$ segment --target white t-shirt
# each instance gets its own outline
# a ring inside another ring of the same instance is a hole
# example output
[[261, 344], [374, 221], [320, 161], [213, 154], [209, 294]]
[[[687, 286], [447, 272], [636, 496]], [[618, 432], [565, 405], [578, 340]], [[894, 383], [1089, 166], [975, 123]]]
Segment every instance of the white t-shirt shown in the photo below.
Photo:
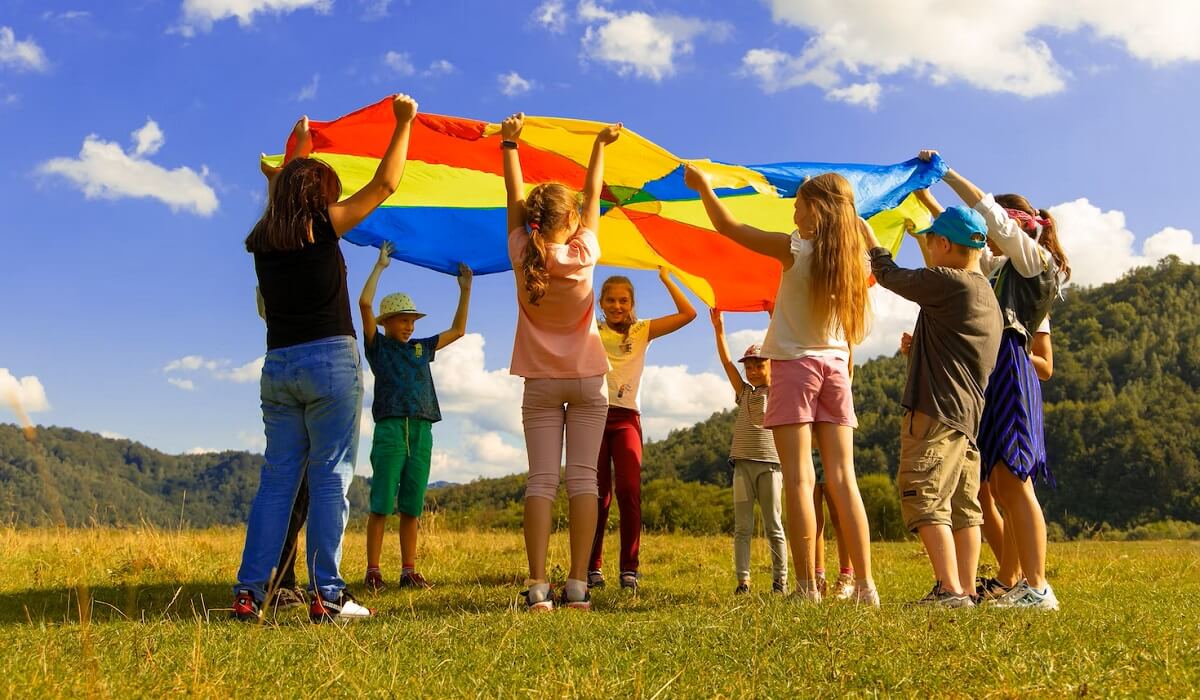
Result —
[[640, 412], [640, 384], [644, 368], [645, 357], [649, 342], [650, 324], [649, 320], [639, 320], [630, 326], [627, 334], [623, 334], [610, 328], [603, 320], [598, 322], [601, 340], [608, 358], [610, 368], [606, 376], [609, 395], [609, 405], [631, 409]]
[[840, 331], [827, 335], [812, 316], [810, 303], [811, 289], [811, 265], [814, 245], [812, 241], [801, 238], [798, 232], [792, 232], [791, 237], [792, 266], [784, 271], [781, 277], [774, 311], [766, 335], [761, 353], [763, 357], [775, 360], [788, 360], [811, 356], [839, 357], [849, 361], [849, 347]]
[[1043, 333], [1050, 334], [1050, 318], [1048, 314], [1039, 325], [1035, 332], [1036, 333]]

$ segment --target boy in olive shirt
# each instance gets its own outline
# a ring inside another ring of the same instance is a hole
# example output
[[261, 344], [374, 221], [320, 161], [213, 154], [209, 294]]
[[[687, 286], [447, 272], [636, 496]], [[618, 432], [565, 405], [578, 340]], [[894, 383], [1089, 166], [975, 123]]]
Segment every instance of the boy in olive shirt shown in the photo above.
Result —
[[881, 286], [921, 306], [912, 336], [906, 385], [901, 402], [906, 411], [902, 425], [900, 466], [897, 477], [905, 526], [919, 535], [932, 564], [937, 582], [920, 604], [969, 608], [980, 550], [980, 527], [983, 521], [978, 495], [981, 474], [977, 438], [987, 380], [996, 361], [1003, 325], [1000, 309], [993, 291], [978, 265], [981, 251], [986, 244], [986, 224], [977, 212], [957, 205], [942, 212], [928, 229], [916, 232], [927, 267], [913, 270], [897, 267], [889, 250], [881, 247], [868, 226], [865, 230], [874, 276]]

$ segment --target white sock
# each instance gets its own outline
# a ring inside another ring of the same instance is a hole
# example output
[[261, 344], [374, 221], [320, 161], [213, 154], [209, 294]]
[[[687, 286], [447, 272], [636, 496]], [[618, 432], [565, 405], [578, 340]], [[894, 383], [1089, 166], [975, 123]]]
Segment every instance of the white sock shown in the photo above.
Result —
[[534, 603], [542, 602], [548, 598], [550, 588], [549, 583], [541, 583], [529, 584], [529, 600]]
[[565, 587], [568, 600], [574, 601], [578, 602], [584, 600], [587, 595], [588, 589], [586, 581], [567, 578]]

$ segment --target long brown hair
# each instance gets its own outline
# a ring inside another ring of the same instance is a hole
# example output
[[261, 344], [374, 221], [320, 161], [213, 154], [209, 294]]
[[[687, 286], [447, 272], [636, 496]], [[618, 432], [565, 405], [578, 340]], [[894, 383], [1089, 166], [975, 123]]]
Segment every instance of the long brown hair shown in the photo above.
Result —
[[276, 176], [269, 190], [266, 210], [245, 240], [246, 251], [253, 253], [268, 253], [298, 250], [312, 242], [312, 227], [314, 219], [328, 219], [327, 209], [330, 204], [336, 203], [341, 193], [341, 183], [335, 171], [323, 161], [307, 158], [296, 158], [289, 162]]
[[522, 270], [529, 303], [535, 305], [547, 292], [549, 285], [549, 274], [546, 268], [546, 232], [556, 230], [568, 225], [571, 212], [579, 213], [579, 194], [561, 183], [547, 183], [536, 186], [528, 195], [525, 203], [526, 223], [530, 230], [529, 239], [522, 262]]
[[861, 343], [866, 334], [869, 309], [867, 269], [865, 264], [866, 248], [854, 202], [854, 193], [851, 185], [845, 178], [835, 173], [826, 173], [807, 180], [799, 189], [798, 195], [804, 199], [814, 220], [813, 239], [811, 311], [816, 318], [823, 320], [825, 332], [831, 335], [839, 331], [850, 346]]
[[[1036, 241], [1049, 251], [1062, 275], [1064, 284], [1071, 276], [1071, 268], [1057, 235], [1057, 225], [1049, 211], [1045, 209], [1034, 209], [1027, 199], [1018, 194], [1003, 194], [994, 196], [996, 203], [1007, 209], [1015, 209], [1048, 221], [1042, 228], [1041, 236]], [[1026, 234], [1036, 238], [1036, 232], [1026, 230]]]
[[[628, 338], [629, 330], [637, 320], [635, 309], [636, 301], [634, 287], [632, 282], [628, 277], [621, 275], [614, 275], [607, 278], [603, 283], [601, 287], [599, 298], [602, 301], [609, 287], [620, 285], [626, 286], [629, 291], [630, 297], [630, 307], [627, 320], [623, 323], [611, 327], [621, 332]], [[609, 323], [606, 318], [604, 323]]]

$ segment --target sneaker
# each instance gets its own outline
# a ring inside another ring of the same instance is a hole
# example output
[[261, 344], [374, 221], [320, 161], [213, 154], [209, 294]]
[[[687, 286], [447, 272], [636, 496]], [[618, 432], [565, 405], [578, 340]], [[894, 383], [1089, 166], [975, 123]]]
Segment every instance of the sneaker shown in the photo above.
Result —
[[304, 590], [298, 586], [296, 587], [276, 589], [269, 600], [268, 606], [276, 610], [283, 610], [303, 606], [308, 604], [308, 600]]
[[397, 585], [400, 588], [408, 588], [429, 589], [433, 587], [420, 573], [415, 571], [408, 573], [402, 574]]
[[563, 608], [586, 611], [590, 611], [591, 607], [590, 596], [590, 591], [585, 591], [583, 600], [574, 601], [569, 599], [566, 588], [564, 585], [558, 603], [558, 607]]
[[823, 597], [815, 581], [807, 584], [803, 583], [799, 583], [792, 597], [794, 597], [808, 603], [822, 603]]
[[635, 571], [624, 571], [620, 573], [620, 584], [622, 589], [626, 589], [636, 593], [639, 587], [640, 575]]
[[853, 576], [849, 574], [839, 574], [834, 586], [833, 596], [835, 600], [846, 601], [853, 599], [856, 595], [855, 580]]
[[249, 590], [238, 591], [235, 597], [232, 610], [232, 617], [237, 620], [247, 622], [260, 620], [262, 616], [261, 608]]
[[367, 590], [372, 593], [381, 593], [387, 588], [386, 584], [379, 570], [368, 570], [365, 575], [364, 582]]
[[912, 604], [917, 606], [928, 607], [960, 608], [975, 607], [975, 603], [968, 594], [955, 594], [951, 592], [942, 590], [941, 582], [937, 581], [926, 596]]
[[788, 588], [786, 579], [775, 579], [772, 584], [772, 592], [775, 594], [784, 595], [788, 595]]
[[823, 598], [827, 596], [828, 590], [828, 583], [826, 578], [823, 573], [817, 576], [817, 588], [821, 594]]
[[750, 593], [750, 587], [749, 582], [743, 581], [738, 583], [734, 591], [734, 595], [746, 595]]
[[545, 597], [538, 600], [534, 600], [531, 588], [521, 592], [521, 595], [524, 599], [527, 611], [532, 612], [548, 612], [553, 611], [555, 606], [554, 602], [552, 589], [548, 589]]
[[1007, 594], [1012, 588], [1004, 586], [997, 578], [983, 577], [977, 577], [976, 584], [975, 597], [980, 600], [985, 601], [995, 600], [1000, 598]]
[[602, 570], [598, 569], [588, 572], [587, 580], [589, 589], [594, 588], [605, 588], [606, 583]]
[[337, 622], [347, 622], [370, 618], [376, 611], [360, 605], [348, 591], [343, 590], [336, 601], [327, 601], [319, 594], [314, 595], [309, 608], [310, 620], [314, 623]]
[[1059, 609], [1059, 602], [1048, 582], [1044, 591], [1040, 592], [1030, 586], [1026, 580], [1023, 579], [1006, 594], [990, 603], [992, 607], [1001, 608], [1028, 608], [1054, 611]]
[[881, 607], [880, 599], [877, 590], [873, 588], [871, 589], [860, 589], [855, 591], [853, 599], [856, 604], [877, 608]]

